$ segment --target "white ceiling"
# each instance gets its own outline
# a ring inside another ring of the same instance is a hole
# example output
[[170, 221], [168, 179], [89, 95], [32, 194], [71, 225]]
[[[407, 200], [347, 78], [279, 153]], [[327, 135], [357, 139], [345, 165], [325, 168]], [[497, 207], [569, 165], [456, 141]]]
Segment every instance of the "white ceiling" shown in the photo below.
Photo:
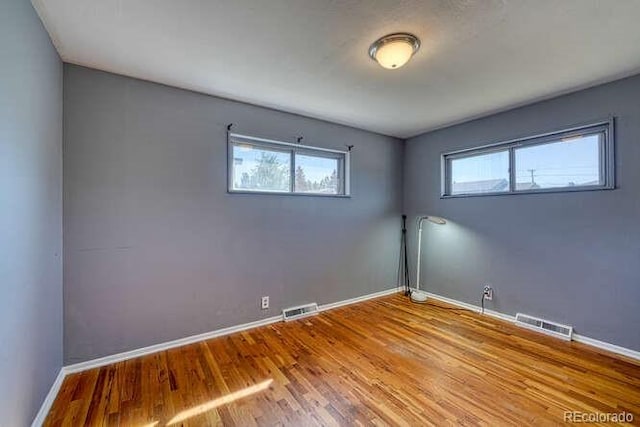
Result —
[[[332, 121], [402, 138], [561, 93], [640, 72], [640, 0], [628, 0], [198, 0], [32, 0], [64, 61]], [[401, 31], [415, 33], [423, 42], [420, 50], [409, 64], [398, 70], [385, 70], [370, 60], [367, 53], [370, 43], [384, 34]]]

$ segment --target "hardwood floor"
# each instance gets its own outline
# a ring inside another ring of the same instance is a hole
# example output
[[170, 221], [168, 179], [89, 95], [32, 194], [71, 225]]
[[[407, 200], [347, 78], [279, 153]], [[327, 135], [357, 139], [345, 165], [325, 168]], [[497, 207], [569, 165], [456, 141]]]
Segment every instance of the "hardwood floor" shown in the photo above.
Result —
[[206, 425], [433, 425], [454, 424], [477, 425], [553, 425], [563, 423], [564, 411], [633, 413], [636, 423], [640, 422], [640, 363], [617, 357], [581, 344], [559, 341], [486, 316], [432, 301], [425, 305], [414, 305], [398, 294], [321, 313], [317, 316], [288, 323], [279, 323], [166, 351], [68, 376], [47, 418], [46, 426], [119, 425], [125, 426]]

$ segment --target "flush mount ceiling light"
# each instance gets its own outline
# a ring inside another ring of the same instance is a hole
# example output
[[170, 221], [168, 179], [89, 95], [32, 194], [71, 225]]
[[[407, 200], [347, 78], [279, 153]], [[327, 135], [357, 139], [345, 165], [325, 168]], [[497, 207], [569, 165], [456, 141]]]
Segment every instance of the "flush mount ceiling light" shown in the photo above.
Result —
[[380, 64], [383, 68], [390, 69], [396, 69], [401, 67], [407, 63], [420, 47], [420, 40], [414, 35], [406, 33], [395, 33], [384, 36], [373, 43], [369, 49], [369, 54], [371, 58]]

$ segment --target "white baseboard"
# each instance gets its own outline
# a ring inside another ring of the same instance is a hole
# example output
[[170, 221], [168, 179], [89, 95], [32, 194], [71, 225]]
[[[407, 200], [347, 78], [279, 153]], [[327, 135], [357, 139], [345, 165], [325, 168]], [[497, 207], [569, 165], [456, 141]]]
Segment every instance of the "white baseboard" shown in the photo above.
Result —
[[598, 348], [622, 355], [633, 359], [640, 360], [640, 351], [637, 351], [623, 347], [598, 340], [588, 337], [574, 333], [572, 337], [574, 341], [582, 343]]
[[[129, 351], [103, 357], [66, 366], [64, 368], [67, 373], [72, 373], [79, 372], [146, 355], [189, 344], [263, 326], [282, 321], [282, 315], [278, 315], [256, 321], [229, 327], [153, 345]], [[394, 288], [374, 293], [333, 303], [326, 304], [318, 306], [320, 311], [324, 311], [350, 304], [398, 292], [398, 288]]]
[[[573, 333], [572, 340], [605, 350], [637, 360], [640, 360], [640, 351], [630, 349], [598, 340], [585, 336]], [[471, 304], [435, 294], [427, 292], [428, 296], [434, 299], [471, 310], [472, 311], [480, 313], [481, 311], [481, 307]], [[489, 309], [485, 309], [484, 314], [510, 322], [515, 322], [515, 316], [502, 313]]]
[[400, 287], [395, 287], [390, 289], [369, 294], [362, 296], [349, 299], [337, 302], [319, 305], [319, 309], [321, 312], [324, 311], [329, 310], [343, 306], [352, 304], [364, 301], [371, 299], [389, 295], [403, 291]]
[[32, 427], [37, 427], [41, 426], [44, 422], [55, 399], [60, 389], [66, 374], [65, 368], [63, 366], [60, 370], [41, 406], [32, 423]]
[[282, 316], [279, 315], [247, 323], [224, 328], [204, 333], [186, 337], [149, 346], [82, 362], [66, 366], [64, 368], [68, 374], [104, 366], [134, 358], [151, 354], [169, 349], [178, 347], [209, 339], [231, 334], [282, 321]]
[[[201, 341], [267, 325], [282, 321], [282, 316], [278, 315], [256, 321], [220, 329], [142, 348], [99, 358], [62, 367], [31, 426], [36, 427], [42, 425], [56, 397], [66, 375], [87, 370], [134, 358]], [[574, 333], [573, 340], [635, 359], [640, 360], [640, 352], [604, 342]], [[320, 305], [319, 310], [324, 311], [400, 292], [403, 288], [395, 287], [390, 289], [337, 302]], [[427, 292], [429, 297], [479, 313], [482, 309], [478, 306]], [[514, 322], [516, 317], [485, 308], [485, 314], [502, 320]]]
[[[481, 314], [482, 308], [478, 306], [438, 295], [432, 293], [426, 292], [428, 296], [434, 299], [465, 308]], [[512, 322], [515, 321], [515, 316], [509, 315], [485, 308], [484, 313], [493, 317], [503, 320]]]

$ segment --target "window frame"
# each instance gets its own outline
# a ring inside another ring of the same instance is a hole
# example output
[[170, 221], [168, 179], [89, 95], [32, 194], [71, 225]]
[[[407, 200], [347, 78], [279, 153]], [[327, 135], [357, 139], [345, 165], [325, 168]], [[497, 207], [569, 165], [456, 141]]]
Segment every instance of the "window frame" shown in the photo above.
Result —
[[[610, 190], [615, 189], [615, 156], [614, 117], [583, 124], [559, 130], [492, 143], [470, 148], [441, 153], [441, 180], [440, 199], [457, 198], [527, 194], [556, 193], [602, 190]], [[516, 150], [522, 148], [542, 145], [552, 143], [561, 139], [601, 133], [604, 139], [600, 142], [599, 153], [599, 173], [602, 183], [597, 185], [581, 186], [571, 186], [520, 190], [516, 190]], [[501, 151], [508, 151], [509, 163], [509, 186], [508, 191], [477, 193], [471, 193], [451, 194], [451, 160], [487, 154]]]
[[[227, 192], [231, 194], [285, 195], [290, 196], [309, 196], [347, 198], [351, 197], [350, 184], [350, 151], [340, 150], [311, 146], [233, 133], [229, 133], [227, 140]], [[270, 150], [288, 153], [290, 164], [289, 191], [271, 191], [234, 188], [233, 176], [234, 168], [233, 148], [238, 145], [250, 145], [258, 149]], [[335, 194], [315, 192], [295, 192], [295, 183], [296, 154], [334, 159], [338, 159], [338, 168], [339, 192]]]

